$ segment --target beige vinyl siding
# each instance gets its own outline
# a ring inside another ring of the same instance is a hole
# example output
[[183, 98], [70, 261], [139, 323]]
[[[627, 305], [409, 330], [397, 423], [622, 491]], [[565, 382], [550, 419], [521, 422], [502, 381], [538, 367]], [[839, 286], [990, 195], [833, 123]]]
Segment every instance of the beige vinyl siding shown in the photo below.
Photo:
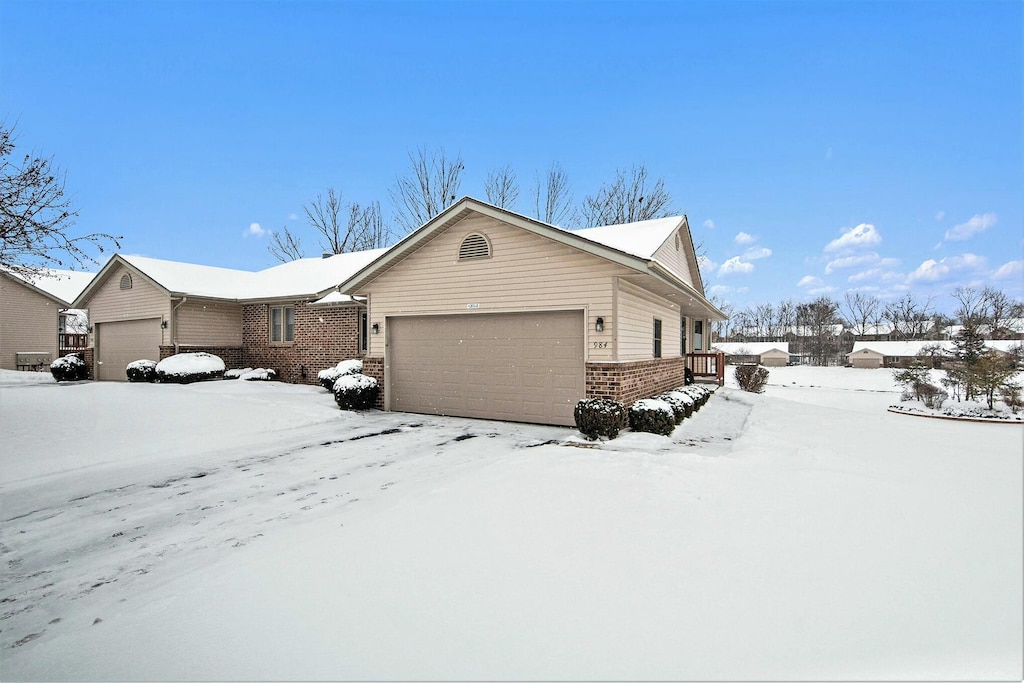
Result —
[[[370, 295], [370, 325], [379, 324], [381, 333], [370, 335], [369, 355], [384, 356], [385, 320], [386, 316], [461, 313], [467, 314], [539, 310], [587, 310], [588, 360], [613, 360], [613, 280], [616, 275], [631, 273], [629, 269], [490, 218], [475, 215], [462, 220], [441, 233], [365, 286], [359, 293]], [[462, 240], [474, 231], [485, 235], [492, 246], [492, 257], [458, 262], [457, 257]], [[605, 319], [605, 331], [600, 334], [593, 331], [598, 316]], [[608, 342], [604, 348], [592, 349], [594, 341]]]
[[686, 245], [681, 231], [677, 231], [654, 253], [654, 259], [668, 268], [687, 284], [694, 286], [694, 280], [686, 260]]
[[618, 360], [624, 361], [649, 359], [653, 357], [654, 318], [662, 319], [662, 357], [679, 357], [681, 345], [680, 312], [679, 307], [643, 289], [625, 281], [620, 281], [618, 289], [618, 328]]
[[231, 346], [242, 346], [242, 306], [237, 304], [189, 299], [177, 309], [175, 320], [177, 342], [182, 345]]
[[0, 369], [17, 370], [17, 352], [36, 352], [49, 353], [51, 360], [58, 357], [57, 337], [59, 305], [46, 297], [5, 276], [0, 275]]
[[760, 360], [761, 364], [767, 367], [782, 367], [787, 365], [789, 361], [789, 354], [781, 350], [770, 350], [760, 354]]
[[[170, 297], [151, 283], [139, 273], [130, 271], [122, 266], [117, 266], [86, 303], [89, 313], [89, 319], [92, 324], [138, 319], [157, 318], [169, 321], [171, 305]], [[126, 272], [132, 276], [132, 289], [120, 290], [120, 280]], [[171, 345], [169, 328], [162, 331], [162, 345]]]

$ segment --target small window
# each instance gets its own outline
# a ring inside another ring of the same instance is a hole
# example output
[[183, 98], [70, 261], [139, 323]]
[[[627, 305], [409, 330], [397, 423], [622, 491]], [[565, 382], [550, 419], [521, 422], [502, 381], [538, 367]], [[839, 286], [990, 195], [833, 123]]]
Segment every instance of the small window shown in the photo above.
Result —
[[368, 344], [368, 314], [366, 309], [361, 309], [359, 317], [359, 327], [358, 331], [359, 345], [359, 353], [364, 354], [367, 352]]
[[127, 290], [132, 289], [132, 279], [130, 274], [126, 273], [120, 278], [120, 290]]
[[654, 358], [662, 358], [662, 320], [658, 319], [654, 319], [654, 350], [653, 348]]
[[703, 351], [703, 320], [694, 320], [693, 347], [695, 351]]
[[486, 237], [478, 233], [473, 233], [464, 238], [460, 246], [458, 260], [465, 260], [487, 258], [491, 256], [490, 245]]
[[687, 319], [684, 315], [680, 319], [680, 332], [681, 346], [680, 348], [682, 356], [686, 356], [687, 352], [686, 344], [687, 336]]
[[270, 308], [270, 343], [290, 343], [294, 342], [295, 327], [295, 312], [293, 306], [278, 306]]

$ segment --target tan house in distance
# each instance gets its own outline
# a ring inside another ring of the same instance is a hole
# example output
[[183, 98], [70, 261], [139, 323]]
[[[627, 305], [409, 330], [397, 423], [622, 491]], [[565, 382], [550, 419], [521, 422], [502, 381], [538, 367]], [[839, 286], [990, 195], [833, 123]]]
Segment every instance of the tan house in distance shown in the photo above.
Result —
[[789, 342], [716, 342], [713, 348], [722, 351], [726, 357], [726, 362], [730, 364], [751, 363], [758, 363], [767, 367], [780, 367], [788, 365], [790, 361]]
[[454, 204], [340, 285], [339, 292], [366, 298], [371, 332], [363, 372], [377, 378], [383, 389], [381, 408], [391, 410], [567, 425], [573, 424], [573, 407], [582, 397], [607, 397], [628, 403], [682, 384], [691, 352], [708, 352], [710, 322], [726, 317], [705, 298], [686, 217], [682, 216], [570, 232], [467, 197]]
[[91, 273], [50, 270], [34, 278], [30, 281], [8, 272], [0, 272], [0, 369], [13, 370], [47, 370], [53, 359], [60, 356], [59, 336], [62, 331], [62, 318], [71, 302], [93, 277]]

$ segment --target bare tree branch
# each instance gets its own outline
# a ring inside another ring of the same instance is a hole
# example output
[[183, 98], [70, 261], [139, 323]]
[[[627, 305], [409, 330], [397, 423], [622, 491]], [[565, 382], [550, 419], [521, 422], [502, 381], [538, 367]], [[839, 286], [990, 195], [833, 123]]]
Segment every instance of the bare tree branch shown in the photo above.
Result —
[[418, 148], [415, 153], [410, 151], [411, 175], [397, 176], [395, 186], [388, 191], [396, 208], [396, 220], [407, 232], [416, 229], [454, 203], [461, 181], [461, 174], [465, 170], [461, 155], [449, 160], [442, 149], [428, 154], [425, 148]]
[[877, 323], [880, 316], [880, 302], [878, 298], [861, 292], [847, 291], [844, 296], [844, 308], [847, 315], [847, 321], [857, 335], [866, 335], [870, 325]]
[[268, 246], [268, 251], [281, 262], [288, 262], [304, 258], [305, 255], [301, 246], [301, 239], [285, 227], [283, 233], [275, 231], [271, 232], [270, 244]]
[[78, 216], [65, 192], [65, 175], [53, 166], [53, 159], [27, 154], [19, 162], [12, 160], [16, 139], [15, 128], [2, 121], [0, 125], [0, 268], [13, 272], [30, 280], [49, 268], [80, 267], [98, 262], [84, 250], [94, 248], [103, 253], [108, 242], [116, 249], [120, 247], [119, 238], [105, 233], [94, 233], [74, 237], [69, 232]]
[[601, 187], [596, 194], [585, 197], [581, 210], [583, 226], [591, 226], [621, 224], [669, 216], [674, 212], [670, 207], [671, 195], [664, 189], [664, 180], [659, 178], [648, 188], [648, 172], [646, 166], [642, 164], [625, 171], [619, 168], [612, 183]]
[[543, 179], [537, 176], [534, 194], [535, 217], [539, 220], [552, 225], [575, 224], [575, 213], [572, 208], [572, 200], [568, 182], [568, 176], [559, 163], [555, 162], [550, 166]]
[[507, 165], [488, 174], [484, 188], [488, 202], [501, 208], [510, 209], [514, 207], [519, 195], [519, 187], [514, 170]]

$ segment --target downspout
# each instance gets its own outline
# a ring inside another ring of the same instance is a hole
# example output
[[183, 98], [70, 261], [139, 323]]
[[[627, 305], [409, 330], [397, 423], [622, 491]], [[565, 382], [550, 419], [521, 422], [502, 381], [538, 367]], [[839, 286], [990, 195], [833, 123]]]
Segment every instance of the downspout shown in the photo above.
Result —
[[171, 321], [172, 341], [175, 350], [175, 354], [179, 353], [180, 350], [178, 338], [177, 319], [177, 311], [180, 306], [187, 302], [188, 298], [189, 297], [185, 296], [171, 309]]

